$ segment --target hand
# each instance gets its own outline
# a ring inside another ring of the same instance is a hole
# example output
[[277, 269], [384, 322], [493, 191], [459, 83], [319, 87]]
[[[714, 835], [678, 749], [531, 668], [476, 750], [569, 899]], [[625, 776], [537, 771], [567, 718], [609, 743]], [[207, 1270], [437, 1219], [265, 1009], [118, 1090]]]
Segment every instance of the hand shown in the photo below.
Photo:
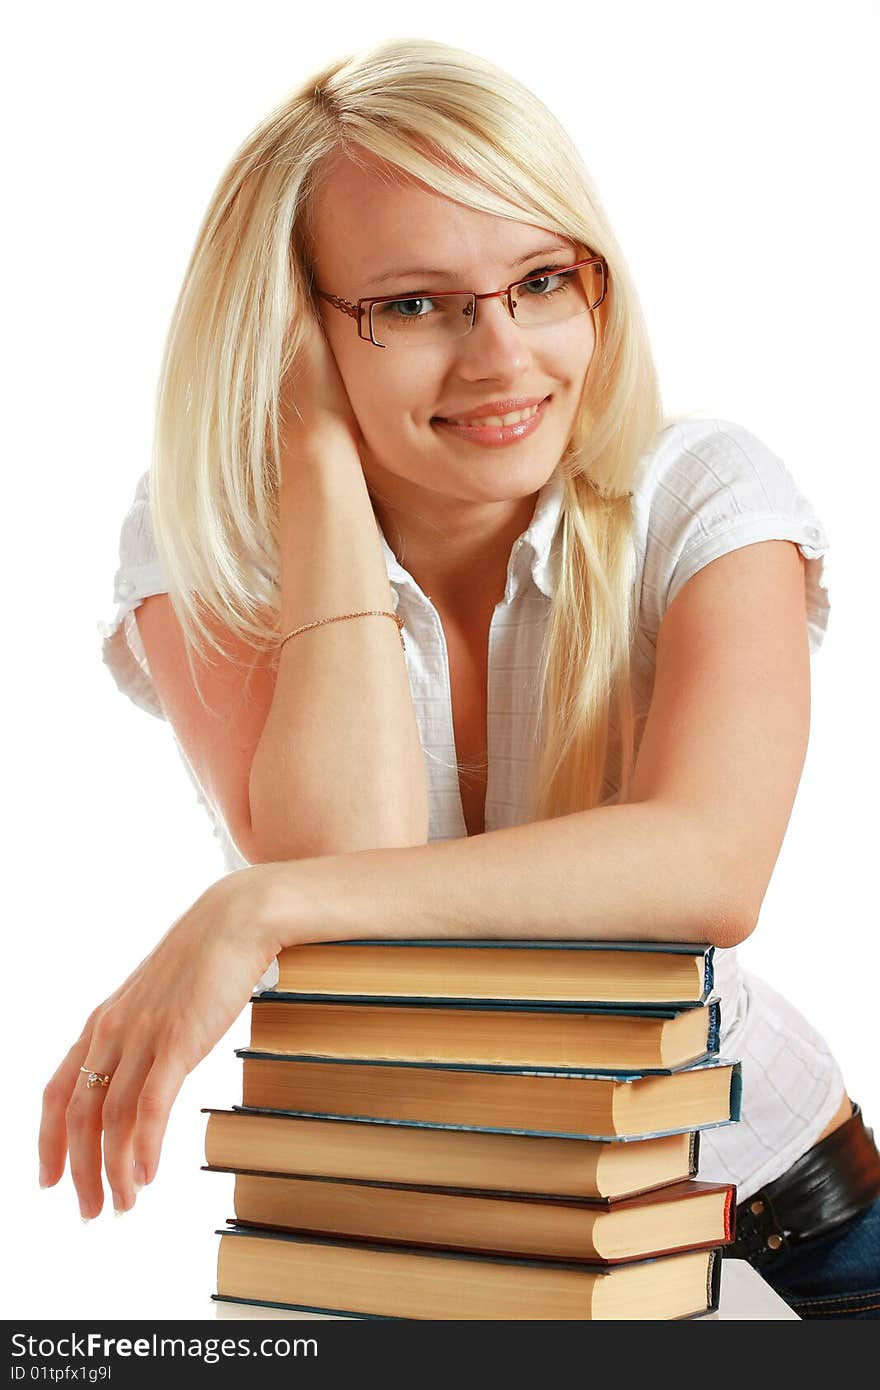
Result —
[[[84, 1219], [100, 1214], [104, 1199], [101, 1173], [102, 1137], [105, 1167], [116, 1211], [129, 1211], [140, 1187], [154, 1179], [170, 1109], [186, 1076], [220, 1039], [248, 1001], [255, 985], [279, 948], [266, 929], [270, 865], [258, 865], [232, 873], [215, 883], [183, 914], [124, 983], [90, 1014], [81, 1034], [45, 1088], [39, 1142], [42, 1186], [54, 1186], [64, 1173], [66, 1151]], [[109, 1086], [88, 1086], [82, 1066], [110, 1076]]]
[[282, 428], [283, 480], [291, 470], [286, 467], [289, 459], [293, 464], [319, 456], [328, 440], [350, 446], [349, 452], [357, 460], [364, 441], [335, 359], [319, 319], [313, 312], [304, 317], [301, 329], [301, 345], [293, 366], [282, 386], [282, 404], [284, 423]]

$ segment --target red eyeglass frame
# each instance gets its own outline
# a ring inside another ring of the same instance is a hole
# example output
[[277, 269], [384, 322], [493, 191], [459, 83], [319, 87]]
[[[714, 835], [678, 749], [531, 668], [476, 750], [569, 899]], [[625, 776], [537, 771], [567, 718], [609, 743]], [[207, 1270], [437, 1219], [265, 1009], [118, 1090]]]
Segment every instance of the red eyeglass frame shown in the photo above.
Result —
[[[483, 293], [455, 291], [432, 292], [426, 289], [391, 296], [365, 297], [353, 302], [315, 287], [315, 293], [330, 304], [356, 321], [359, 338], [383, 350], [387, 345], [376, 342], [372, 333], [371, 310], [376, 304], [393, 303], [411, 299], [460, 297], [462, 293], [471, 294], [475, 301], [498, 297], [506, 297], [508, 310], [512, 320], [516, 322], [512, 292], [521, 285], [544, 278], [549, 274], [558, 274], [592, 265], [600, 265], [602, 272], [602, 292], [599, 298], [586, 312], [592, 312], [601, 305], [607, 295], [608, 281], [608, 264], [602, 255], [594, 255], [584, 260], [521, 278], [502, 289]], [[362, 333], [365, 314], [369, 328], [369, 334]]]

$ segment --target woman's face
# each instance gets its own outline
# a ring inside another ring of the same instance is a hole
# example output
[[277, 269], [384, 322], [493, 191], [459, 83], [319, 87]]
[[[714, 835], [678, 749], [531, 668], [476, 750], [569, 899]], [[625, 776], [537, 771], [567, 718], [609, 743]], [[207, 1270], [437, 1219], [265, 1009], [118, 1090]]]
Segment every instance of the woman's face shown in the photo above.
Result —
[[[589, 311], [552, 325], [524, 328], [512, 321], [503, 297], [478, 301], [475, 324], [467, 335], [448, 342], [381, 348], [359, 338], [355, 321], [323, 301], [318, 301], [326, 332], [366, 445], [362, 458], [368, 485], [387, 502], [405, 507], [428, 501], [493, 502], [532, 496], [551, 476], [569, 439], [595, 342], [593, 316]], [[575, 243], [541, 228], [475, 211], [410, 183], [389, 182], [387, 169], [366, 172], [341, 156], [334, 164], [316, 205], [315, 283], [322, 290], [354, 302], [363, 297], [413, 293], [419, 290], [489, 292], [551, 266], [563, 267], [580, 258]], [[538, 428], [504, 447], [485, 448], [441, 422], [516, 397], [543, 401]]]

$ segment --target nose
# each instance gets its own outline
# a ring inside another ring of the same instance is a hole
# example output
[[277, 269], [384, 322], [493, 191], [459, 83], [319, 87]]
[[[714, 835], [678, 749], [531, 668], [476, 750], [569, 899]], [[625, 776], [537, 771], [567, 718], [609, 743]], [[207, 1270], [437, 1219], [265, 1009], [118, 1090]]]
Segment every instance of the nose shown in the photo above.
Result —
[[529, 364], [531, 355], [524, 332], [514, 321], [510, 314], [505, 296], [480, 299], [475, 306], [475, 321], [469, 333], [460, 340], [459, 374], [465, 378], [474, 381], [483, 379], [514, 380], [520, 378]]

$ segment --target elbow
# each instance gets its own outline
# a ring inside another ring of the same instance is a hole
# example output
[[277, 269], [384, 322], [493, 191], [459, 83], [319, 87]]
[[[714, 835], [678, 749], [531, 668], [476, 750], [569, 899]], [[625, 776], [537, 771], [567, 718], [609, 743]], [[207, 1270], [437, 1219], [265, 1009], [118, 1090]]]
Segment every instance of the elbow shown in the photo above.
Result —
[[[743, 853], [726, 838], [721, 839], [704, 817], [694, 818], [689, 811], [683, 823], [676, 808], [671, 842], [666, 842], [666, 862], [675, 865], [674, 878], [666, 880], [678, 901], [689, 905], [685, 927], [688, 939], [712, 945], [720, 949], [730, 949], [743, 943], [755, 929], [766, 885], [756, 886], [759, 875]], [[675, 927], [675, 936], [682, 935], [681, 912]], [[666, 909], [671, 913], [675, 910], [672, 899]]]
[[760, 901], [756, 902], [742, 892], [742, 886], [738, 881], [727, 885], [727, 889], [720, 892], [717, 879], [704, 894], [697, 911], [703, 932], [702, 939], [720, 949], [730, 949], [743, 943], [753, 932], [757, 924], [760, 908]]
[[730, 949], [743, 943], [751, 934], [757, 923], [757, 915], [742, 910], [737, 906], [729, 908], [720, 908], [716, 905], [703, 913], [701, 919], [705, 934], [703, 939], [718, 949]]
[[[722, 838], [710, 827], [692, 822], [690, 831], [683, 840], [690, 847], [685, 862], [680, 864], [682, 873], [690, 879], [692, 888], [699, 884], [697, 908], [698, 938], [721, 949], [730, 949], [744, 943], [755, 929], [769, 879], [763, 863], [756, 862], [746, 845], [734, 843], [726, 833]], [[695, 864], [699, 864], [702, 872], [694, 873]], [[699, 855], [692, 852], [697, 845], [700, 849]]]

